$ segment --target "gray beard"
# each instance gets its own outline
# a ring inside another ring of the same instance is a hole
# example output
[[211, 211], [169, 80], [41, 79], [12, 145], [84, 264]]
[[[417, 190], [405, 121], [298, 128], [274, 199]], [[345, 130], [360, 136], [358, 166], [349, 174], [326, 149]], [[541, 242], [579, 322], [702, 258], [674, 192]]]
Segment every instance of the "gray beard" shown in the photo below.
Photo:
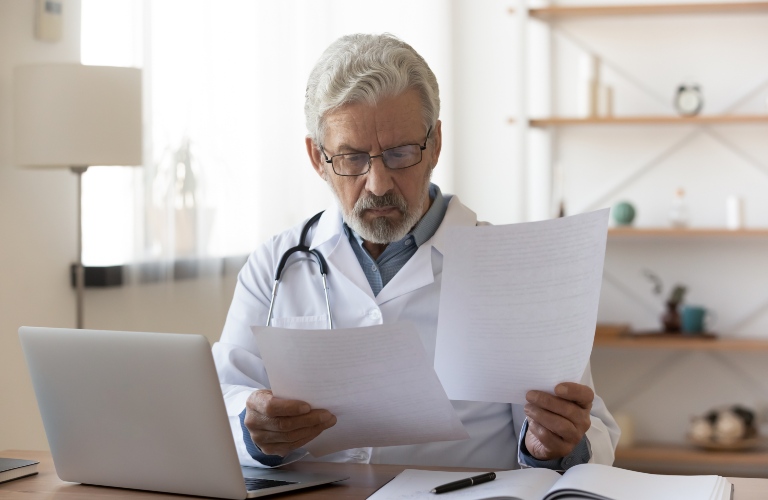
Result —
[[[358, 199], [350, 213], [343, 210], [346, 223], [364, 240], [377, 244], [388, 244], [399, 240], [405, 237], [421, 218], [425, 202], [428, 198], [428, 190], [424, 194], [417, 207], [408, 207], [404, 198], [393, 193], [387, 193], [382, 196], [372, 195]], [[399, 222], [391, 220], [385, 217], [377, 217], [369, 221], [364, 220], [363, 215], [365, 210], [373, 208], [385, 207], [386, 206], [394, 206], [402, 214], [402, 218]]]
[[[333, 183], [326, 177], [325, 179], [335, 197], [340, 208], [345, 222], [351, 228], [364, 240], [376, 244], [388, 244], [403, 239], [422, 217], [429, 202], [429, 185], [434, 167], [430, 165], [423, 180], [424, 186], [423, 193], [416, 207], [409, 207], [405, 199], [401, 196], [394, 193], [386, 193], [382, 196], [371, 195], [362, 197], [357, 200], [351, 211], [346, 210], [342, 203]], [[366, 209], [385, 207], [392, 206], [397, 208], [403, 216], [399, 224], [384, 217], [378, 217], [370, 221], [364, 221], [363, 214]]]

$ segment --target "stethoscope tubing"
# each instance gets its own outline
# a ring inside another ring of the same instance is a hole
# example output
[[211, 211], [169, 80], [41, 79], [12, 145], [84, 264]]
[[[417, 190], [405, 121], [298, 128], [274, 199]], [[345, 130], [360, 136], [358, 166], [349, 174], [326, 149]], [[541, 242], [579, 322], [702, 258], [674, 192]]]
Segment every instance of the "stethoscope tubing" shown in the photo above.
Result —
[[319, 220], [323, 213], [323, 210], [308, 220], [302, 230], [299, 241], [299, 244], [289, 249], [282, 255], [275, 272], [274, 280], [271, 297], [266, 326], [270, 326], [276, 296], [282, 273], [290, 256], [297, 252], [301, 252], [310, 254], [314, 257], [318, 264], [322, 280], [325, 297], [328, 322], [328, 329], [333, 329], [331, 314], [329, 294], [327, 282], [328, 266], [321, 252], [315, 249], [311, 249], [305, 243], [310, 228]]

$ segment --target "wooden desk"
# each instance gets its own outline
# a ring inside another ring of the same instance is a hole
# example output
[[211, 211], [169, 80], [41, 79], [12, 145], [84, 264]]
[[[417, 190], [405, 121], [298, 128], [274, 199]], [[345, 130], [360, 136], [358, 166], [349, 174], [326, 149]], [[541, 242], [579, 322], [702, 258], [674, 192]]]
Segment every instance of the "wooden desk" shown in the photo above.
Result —
[[[37, 475], [0, 484], [0, 500], [81, 500], [121, 500], [125, 499], [174, 500], [193, 497], [82, 485], [64, 482], [56, 476], [51, 457], [49, 452], [11, 450], [0, 452], [3, 457], [36, 460], [40, 462]], [[408, 466], [314, 463], [293, 463], [287, 467], [297, 470], [347, 474], [351, 477], [342, 483], [303, 490], [293, 494], [289, 493], [276, 496], [276, 500], [292, 499], [315, 500], [360, 500], [366, 498]], [[728, 478], [735, 484], [735, 493], [734, 500], [765, 500], [768, 496], [768, 479], [736, 478]], [[436, 470], [461, 470], [470, 471], [478, 469], [456, 469], [437, 467], [409, 467]]]

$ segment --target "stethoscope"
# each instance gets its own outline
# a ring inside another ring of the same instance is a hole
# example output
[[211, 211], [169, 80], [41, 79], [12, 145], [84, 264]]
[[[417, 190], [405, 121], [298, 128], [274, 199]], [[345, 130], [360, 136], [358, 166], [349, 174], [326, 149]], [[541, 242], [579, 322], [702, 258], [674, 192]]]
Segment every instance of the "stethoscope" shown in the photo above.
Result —
[[328, 328], [332, 330], [332, 322], [329, 297], [327, 282], [327, 264], [322, 254], [317, 249], [311, 249], [305, 243], [306, 238], [310, 228], [319, 220], [324, 211], [320, 211], [309, 220], [302, 229], [298, 245], [291, 248], [283, 254], [276, 269], [266, 326], [270, 326], [274, 303], [279, 283], [288, 258], [294, 253], [299, 252], [303, 252], [311, 254], [317, 261], [322, 279], [327, 309], [328, 323]]

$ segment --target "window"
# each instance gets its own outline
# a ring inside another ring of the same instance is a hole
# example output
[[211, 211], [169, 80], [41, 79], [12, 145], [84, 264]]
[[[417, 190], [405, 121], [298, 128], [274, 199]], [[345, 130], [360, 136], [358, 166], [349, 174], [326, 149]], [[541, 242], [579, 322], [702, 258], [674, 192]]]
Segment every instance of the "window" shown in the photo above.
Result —
[[[410, 43], [428, 59], [441, 82], [448, 73], [449, 22], [426, 29], [424, 19], [437, 17], [445, 4], [437, 0], [415, 4], [401, 0], [387, 3], [336, 1], [165, 0], [157, 3], [146, 0], [82, 0], [82, 60], [83, 64], [142, 66], [145, 76], [145, 164], [140, 168], [93, 167], [84, 176], [84, 262], [88, 265], [109, 265], [147, 261], [173, 261], [249, 254], [261, 241], [327, 207], [333, 198], [324, 183], [312, 170], [304, 148], [303, 96], [306, 78], [323, 49], [334, 39], [350, 31], [393, 32]], [[449, 170], [444, 149], [439, 176], [447, 178]], [[443, 92], [443, 111], [450, 106], [450, 98]]]

